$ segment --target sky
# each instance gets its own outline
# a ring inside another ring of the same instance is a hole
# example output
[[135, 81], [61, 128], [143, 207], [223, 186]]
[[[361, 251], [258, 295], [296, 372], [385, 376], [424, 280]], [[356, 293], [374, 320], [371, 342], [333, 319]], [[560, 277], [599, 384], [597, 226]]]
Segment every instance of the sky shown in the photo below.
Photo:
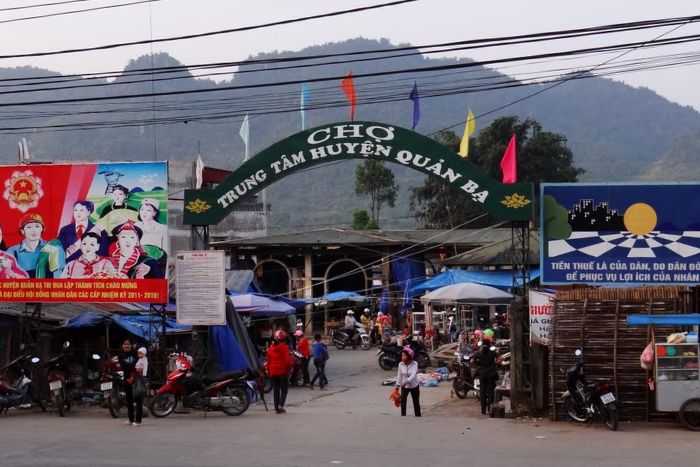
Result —
[[[689, 0], [674, 0], [663, 2], [645, 2], [625, 0], [591, 0], [584, 2], [553, 0], [472, 2], [465, 0], [420, 0], [416, 2], [365, 12], [213, 37], [151, 45], [144, 45], [83, 53], [16, 59], [0, 59], [0, 67], [33, 66], [69, 74], [122, 70], [132, 58], [145, 54], [164, 51], [186, 64], [243, 60], [258, 53], [285, 50], [295, 51], [311, 45], [340, 41], [360, 36], [373, 39], [387, 38], [394, 44], [407, 43], [417, 45], [585, 27], [625, 22], [700, 14], [700, 3]], [[221, 30], [382, 3], [388, 0], [269, 0], [249, 1], [227, 0], [165, 0], [97, 11], [21, 21], [7, 22], [17, 18], [134, 2], [138, 0], [85, 0], [70, 4], [3, 12], [6, 8], [56, 2], [60, 0], [3, 0], [0, 4], [0, 40], [3, 55], [50, 51]], [[449, 57], [467, 57], [480, 60], [625, 42], [650, 40], [665, 33], [665, 38], [681, 35], [700, 34], [700, 24], [686, 24], [678, 29], [655, 29], [588, 39], [577, 39], [544, 44], [448, 53]], [[631, 85], [648, 87], [671, 101], [700, 110], [700, 97], [696, 85], [700, 68], [695, 64], [689, 66], [636, 72], [614, 77]], [[576, 61], [558, 62], [556, 66], [590, 68], [607, 60], [618, 61], [652, 55], [700, 51], [700, 41], [683, 45], [646, 50], [636, 50], [619, 58], [620, 52]], [[555, 67], [551, 63], [502, 68], [502, 72], [522, 79], [534, 71]]]

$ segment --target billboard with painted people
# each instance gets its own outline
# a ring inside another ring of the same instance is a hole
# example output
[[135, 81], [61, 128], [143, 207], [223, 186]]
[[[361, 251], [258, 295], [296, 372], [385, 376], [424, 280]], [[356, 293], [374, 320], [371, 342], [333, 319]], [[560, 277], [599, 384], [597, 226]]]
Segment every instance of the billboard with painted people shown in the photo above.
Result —
[[614, 183], [608, 184], [541, 184], [541, 263], [543, 284], [653, 284], [700, 284], [700, 205], [696, 201], [700, 196], [700, 184], [694, 183]]
[[167, 162], [134, 162], [128, 163], [45, 164], [0, 167], [0, 301], [39, 302], [120, 302], [167, 303], [167, 265], [169, 253], [168, 229]]

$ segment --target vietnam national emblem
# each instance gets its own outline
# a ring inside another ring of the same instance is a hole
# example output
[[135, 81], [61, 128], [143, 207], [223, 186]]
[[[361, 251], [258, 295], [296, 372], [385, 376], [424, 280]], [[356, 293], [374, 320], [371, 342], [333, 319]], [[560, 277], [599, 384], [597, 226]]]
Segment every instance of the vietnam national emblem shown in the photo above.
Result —
[[5, 180], [5, 187], [3, 196], [8, 202], [10, 207], [18, 210], [22, 212], [26, 212], [31, 209], [37, 207], [40, 199], [44, 194], [42, 187], [42, 182], [40, 178], [33, 174], [30, 169], [25, 171], [15, 171], [9, 179]]

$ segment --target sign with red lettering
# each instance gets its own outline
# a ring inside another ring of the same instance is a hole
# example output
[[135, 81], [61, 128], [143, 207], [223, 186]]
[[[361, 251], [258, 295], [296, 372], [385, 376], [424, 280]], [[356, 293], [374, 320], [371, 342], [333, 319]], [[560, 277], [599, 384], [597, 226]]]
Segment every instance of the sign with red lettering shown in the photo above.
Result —
[[169, 256], [167, 193], [168, 170], [166, 162], [139, 162], [131, 163], [42, 164], [0, 167], [0, 302], [119, 302], [166, 303], [168, 299], [167, 266]]
[[530, 329], [530, 335], [531, 343], [538, 343], [542, 345], [550, 345], [550, 341], [551, 337], [550, 328], [551, 321], [553, 317], [553, 306], [552, 302], [554, 295], [538, 291], [529, 290], [529, 307]]

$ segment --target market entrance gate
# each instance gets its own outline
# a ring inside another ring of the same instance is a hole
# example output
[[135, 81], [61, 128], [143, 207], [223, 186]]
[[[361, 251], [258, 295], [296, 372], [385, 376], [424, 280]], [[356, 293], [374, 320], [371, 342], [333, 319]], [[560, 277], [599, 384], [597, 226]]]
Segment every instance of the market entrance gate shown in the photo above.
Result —
[[[294, 134], [272, 145], [248, 160], [220, 184], [211, 190], [185, 190], [183, 223], [192, 226], [193, 244], [198, 248], [208, 248], [208, 226], [218, 224], [245, 198], [254, 194], [286, 176], [326, 163], [352, 159], [367, 159], [390, 162], [412, 168], [461, 191], [484, 210], [498, 220], [512, 222], [513, 282], [516, 293], [522, 297], [526, 296], [525, 289], [529, 281], [529, 221], [534, 219], [534, 188], [532, 183], [501, 184], [469, 161], [431, 139], [410, 130], [387, 124], [372, 122], [340, 122], [321, 126]], [[529, 373], [527, 348], [517, 344], [521, 339], [515, 339], [517, 349], [512, 349], [512, 394], [523, 385], [524, 375]], [[514, 407], [519, 406], [514, 393]]]

